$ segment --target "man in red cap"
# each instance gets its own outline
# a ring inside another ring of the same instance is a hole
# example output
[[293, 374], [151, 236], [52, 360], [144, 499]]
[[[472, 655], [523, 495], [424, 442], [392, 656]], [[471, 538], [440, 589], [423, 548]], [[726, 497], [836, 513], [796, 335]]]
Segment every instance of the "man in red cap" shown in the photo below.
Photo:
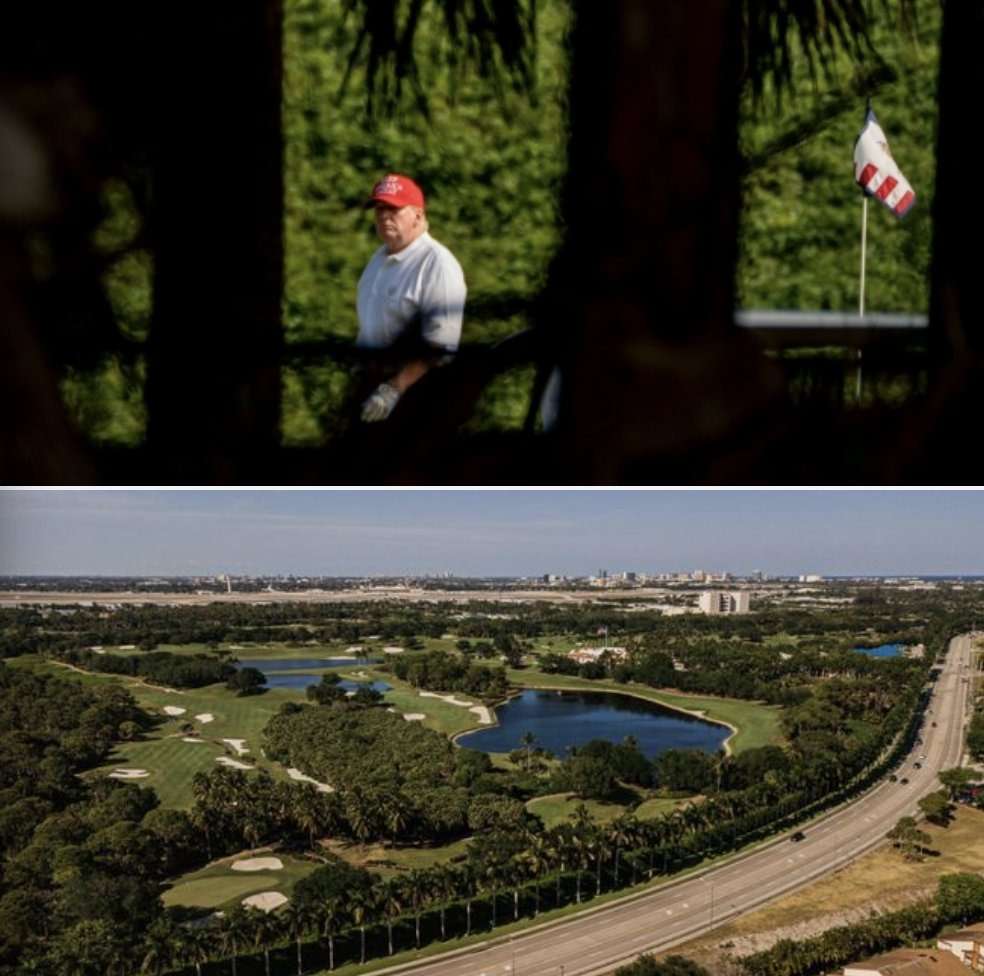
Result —
[[361, 419], [368, 423], [384, 420], [389, 416], [404, 393], [433, 367], [446, 362], [459, 346], [466, 288], [461, 266], [449, 250], [429, 235], [423, 190], [410, 178], [400, 174], [389, 174], [375, 185], [366, 206], [374, 208], [376, 230], [383, 244], [370, 260], [358, 283], [357, 307], [359, 326], [357, 345], [363, 349], [380, 351], [378, 372], [386, 374], [361, 405]]

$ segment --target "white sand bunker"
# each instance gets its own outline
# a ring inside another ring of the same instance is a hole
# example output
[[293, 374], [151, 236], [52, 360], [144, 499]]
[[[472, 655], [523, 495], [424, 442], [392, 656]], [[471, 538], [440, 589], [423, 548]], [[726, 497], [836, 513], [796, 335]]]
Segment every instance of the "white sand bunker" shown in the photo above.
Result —
[[258, 908], [268, 913], [281, 905], [285, 904], [289, 900], [286, 896], [279, 892], [273, 891], [269, 891], [256, 894], [243, 899], [242, 904], [248, 906]]
[[407, 721], [423, 721], [427, 716], [423, 713], [404, 713], [403, 718]]
[[279, 858], [273, 857], [262, 857], [260, 858], [251, 858], [235, 861], [231, 866], [233, 871], [242, 871], [247, 872], [267, 870], [279, 870], [283, 868], [283, 863]]
[[167, 705], [163, 707], [163, 711], [168, 715], [173, 716], [179, 716], [185, 713], [187, 709], [180, 707]]
[[468, 709], [477, 716], [480, 724], [493, 724], [493, 718], [490, 709], [485, 706], [473, 706]]
[[431, 692], [421, 691], [419, 693], [421, 697], [437, 698], [450, 704], [467, 708], [477, 716], [480, 724], [493, 724], [493, 718], [491, 712], [486, 706], [476, 705], [469, 701], [464, 701], [456, 698], [452, 695], [442, 695]]
[[183, 742], [192, 743], [198, 743], [200, 744], [204, 742], [202, 739], [193, 737], [183, 737], [182, 740]]
[[404, 648], [400, 646], [385, 646], [383, 649], [383, 653], [390, 654], [400, 654], [404, 653]]
[[214, 761], [226, 766], [242, 770], [252, 770], [254, 767], [225, 756], [220, 756]]
[[150, 776], [149, 772], [143, 769], [129, 768], [116, 768], [113, 772], [109, 773], [109, 777], [124, 780], [144, 778]]
[[361, 654], [364, 649], [362, 646], [354, 645], [346, 648], [346, 653], [351, 654]]
[[318, 792], [329, 793], [336, 791], [331, 785], [320, 782], [309, 776], [297, 769], [292, 767], [287, 769], [287, 773], [290, 778], [295, 781], [312, 783], [316, 786]]
[[249, 749], [245, 748], [244, 744], [247, 740], [241, 739], [224, 738], [220, 741], [226, 743], [234, 749], [238, 755], [243, 755], [249, 752]]
[[210, 713], [200, 713], [202, 714], [197, 714], [193, 717], [201, 723], [208, 723], [214, 721], [214, 715]]

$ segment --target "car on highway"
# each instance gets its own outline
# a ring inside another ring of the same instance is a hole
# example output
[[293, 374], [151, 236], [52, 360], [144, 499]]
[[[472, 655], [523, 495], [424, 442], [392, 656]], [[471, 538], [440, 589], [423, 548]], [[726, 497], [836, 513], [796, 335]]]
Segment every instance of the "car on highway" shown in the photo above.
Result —
[[908, 778], [904, 777], [903, 777], [898, 781], [903, 785], [907, 785], [909, 782]]
[[922, 764], [918, 761], [917, 761], [913, 763], [914, 770], [915, 769], [920, 769], [922, 768]]
[[802, 831], [797, 831], [790, 836], [790, 842], [799, 842], [805, 839], [805, 833]]

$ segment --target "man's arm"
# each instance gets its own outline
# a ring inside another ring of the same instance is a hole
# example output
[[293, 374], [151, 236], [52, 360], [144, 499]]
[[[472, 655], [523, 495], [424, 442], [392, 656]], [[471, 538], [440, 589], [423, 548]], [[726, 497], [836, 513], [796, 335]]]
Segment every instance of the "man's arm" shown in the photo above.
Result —
[[380, 384], [363, 405], [361, 417], [364, 422], [373, 422], [387, 419], [401, 397], [412, 385], [420, 380], [435, 364], [438, 360], [431, 360], [423, 358], [415, 358], [408, 361], [387, 381]]

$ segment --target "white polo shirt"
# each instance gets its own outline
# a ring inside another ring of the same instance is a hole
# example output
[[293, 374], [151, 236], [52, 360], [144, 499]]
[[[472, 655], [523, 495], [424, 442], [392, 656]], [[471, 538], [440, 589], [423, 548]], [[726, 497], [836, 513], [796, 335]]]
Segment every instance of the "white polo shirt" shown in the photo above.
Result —
[[453, 353], [459, 346], [466, 293], [466, 286], [461, 266], [449, 250], [425, 232], [403, 250], [390, 255], [384, 247], [380, 247], [370, 260], [359, 281], [357, 295], [359, 328], [356, 345], [366, 348], [386, 348], [393, 344], [410, 323], [419, 316], [422, 339], [436, 348]]

